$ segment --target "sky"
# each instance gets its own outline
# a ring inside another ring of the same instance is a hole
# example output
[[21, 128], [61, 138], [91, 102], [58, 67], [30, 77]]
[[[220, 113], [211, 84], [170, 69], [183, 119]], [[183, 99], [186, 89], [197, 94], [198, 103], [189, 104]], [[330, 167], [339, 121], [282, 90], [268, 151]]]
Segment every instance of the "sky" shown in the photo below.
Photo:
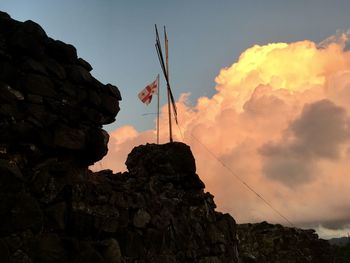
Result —
[[[108, 168], [118, 171], [126, 170], [124, 163], [127, 155], [134, 146], [155, 141], [155, 116], [143, 114], [156, 112], [156, 102], [146, 106], [137, 99], [137, 94], [161, 72], [154, 45], [155, 41], [154, 24], [167, 27], [169, 42], [170, 79], [179, 112], [180, 131], [175, 127], [175, 138], [190, 145], [196, 158], [198, 174], [206, 184], [206, 190], [212, 193], [220, 211], [228, 212], [240, 223], [267, 220], [274, 223], [288, 224], [234, 178], [238, 176], [257, 191], [297, 227], [314, 227], [323, 238], [346, 235], [350, 227], [350, 201], [346, 198], [350, 188], [349, 170], [350, 148], [350, 55], [347, 50], [350, 24], [348, 13], [350, 1], [297, 0], [293, 1], [206, 1], [139, 1], [77, 0], [73, 1], [21, 0], [0, 0], [0, 10], [7, 12], [15, 19], [22, 21], [30, 19], [40, 24], [49, 36], [74, 45], [78, 51], [78, 55], [88, 61], [93, 67], [92, 75], [104, 83], [111, 83], [119, 88], [123, 98], [116, 122], [103, 128], [110, 132], [109, 152], [106, 158], [96, 164], [95, 169]], [[161, 117], [161, 142], [167, 142], [167, 112], [163, 105]], [[161, 95], [161, 105], [165, 104], [164, 91]], [[224, 168], [220, 161], [230, 167], [231, 172]]]

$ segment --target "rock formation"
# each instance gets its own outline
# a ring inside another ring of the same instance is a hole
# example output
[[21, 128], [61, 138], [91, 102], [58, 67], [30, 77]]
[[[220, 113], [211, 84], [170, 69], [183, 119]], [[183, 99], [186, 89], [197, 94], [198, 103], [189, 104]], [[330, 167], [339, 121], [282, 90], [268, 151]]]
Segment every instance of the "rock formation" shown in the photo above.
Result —
[[335, 262], [338, 263], [345, 263], [349, 262], [350, 256], [350, 238], [348, 237], [342, 237], [340, 238], [333, 238], [329, 240], [329, 242], [332, 246], [335, 252]]
[[239, 252], [243, 262], [276, 263], [280, 262], [287, 263], [308, 263], [330, 263], [334, 262], [334, 252], [329, 244], [326, 240], [319, 239], [314, 230], [305, 230], [294, 228], [285, 227], [278, 225], [268, 224], [266, 221], [261, 223], [253, 224], [242, 224], [237, 226], [237, 230], [240, 242], [239, 243]]
[[[216, 212], [212, 194], [204, 192], [204, 185], [196, 173], [195, 161], [189, 147], [181, 143], [159, 145], [149, 144], [137, 147], [130, 153], [126, 161], [128, 172], [114, 174], [109, 170], [93, 173], [87, 167], [103, 157], [107, 151], [108, 134], [102, 129], [102, 125], [113, 122], [119, 110], [120, 93], [117, 87], [100, 83], [90, 73], [92, 67], [77, 55], [76, 49], [71, 45], [49, 38], [41, 27], [32, 21], [20, 22], [13, 20], [8, 14], [0, 12], [0, 220], [0, 263], [58, 263], [62, 262], [107, 263], [151, 262], [156, 263], [190, 262], [207, 263], [240, 263], [235, 220], [230, 215]], [[261, 242], [258, 231], [254, 236], [244, 237], [241, 244], [242, 255], [247, 252], [265, 259], [266, 251], [255, 246], [256, 241]], [[309, 255], [316, 258], [314, 242], [304, 243], [310, 251]], [[246, 233], [254, 233], [248, 228]], [[304, 232], [295, 232], [301, 236]]]
[[88, 166], [103, 157], [107, 151], [108, 134], [102, 129], [102, 125], [113, 122], [119, 110], [120, 93], [116, 87], [109, 84], [103, 85], [90, 74], [92, 67], [77, 55], [76, 49], [71, 45], [49, 38], [41, 27], [32, 21], [20, 22], [13, 20], [7, 13], [0, 13], [0, 210], [0, 262], [165, 262], [238, 262], [235, 222], [231, 216], [214, 211], [215, 205], [210, 194], [203, 191], [204, 185], [196, 174], [194, 158], [188, 146], [180, 143], [161, 145], [148, 145], [135, 148], [129, 156], [127, 162], [129, 173], [114, 174], [110, 171], [90, 172]]
[[21, 159], [16, 161], [17, 165], [22, 166], [27, 165], [34, 166], [38, 161], [51, 155], [52, 157], [73, 160], [83, 166], [91, 164], [100, 159], [107, 153], [108, 134], [101, 129], [102, 125], [113, 122], [119, 110], [119, 101], [121, 97], [118, 89], [110, 84], [104, 85], [95, 79], [90, 73], [92, 67], [85, 61], [77, 56], [77, 50], [72, 46], [48, 37], [43, 29], [37, 24], [31, 21], [19, 22], [12, 19], [5, 13], [0, 13], [0, 124], [0, 150], [8, 157]]

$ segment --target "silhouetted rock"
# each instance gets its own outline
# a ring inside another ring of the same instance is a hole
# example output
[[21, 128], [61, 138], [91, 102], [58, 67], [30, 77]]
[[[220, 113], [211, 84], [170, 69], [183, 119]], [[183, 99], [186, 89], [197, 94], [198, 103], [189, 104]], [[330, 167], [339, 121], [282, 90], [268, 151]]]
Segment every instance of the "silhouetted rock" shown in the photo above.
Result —
[[281, 262], [290, 263], [306, 262], [317, 263], [329, 263], [334, 262], [334, 252], [326, 240], [319, 239], [314, 230], [304, 230], [295, 228], [285, 227], [278, 225], [268, 224], [266, 221], [261, 223], [253, 224], [244, 224], [238, 225], [239, 249], [240, 256], [242, 259], [243, 263], [249, 262], [266, 263], [277, 263]]
[[350, 256], [350, 246], [349, 237], [345, 237], [341, 238], [334, 238], [328, 241], [332, 244], [332, 246], [335, 251], [335, 262], [338, 263], [345, 263], [349, 262]]
[[108, 170], [96, 173], [91, 176], [90, 180], [73, 185], [71, 189], [71, 215], [66, 227], [74, 236], [87, 237], [114, 237], [113, 246], [119, 246], [121, 257], [125, 262], [157, 262], [162, 259], [174, 262], [225, 262], [238, 262], [237, 247], [235, 232], [235, 222], [231, 216], [222, 214], [214, 211], [215, 207], [213, 196], [203, 191], [204, 185], [195, 173], [195, 161], [189, 147], [181, 143], [170, 143], [165, 145], [148, 144], [137, 147], [130, 153], [126, 162], [130, 172], [115, 174]]
[[72, 64], [77, 63], [78, 58], [77, 56], [77, 52], [74, 46], [65, 43], [59, 40], [56, 40], [48, 39], [48, 46], [47, 48], [48, 54], [58, 61], [63, 63]]
[[[54, 156], [61, 156], [68, 155], [84, 166], [91, 164], [100, 159], [107, 153], [108, 134], [101, 129], [102, 125], [113, 122], [119, 110], [120, 91], [112, 84], [104, 85], [93, 78], [89, 72], [92, 68], [89, 63], [77, 56], [77, 51], [73, 46], [60, 41], [49, 38], [41, 27], [33, 21], [19, 22], [12, 19], [5, 13], [0, 13], [0, 99], [1, 103], [0, 114], [2, 130], [9, 131], [0, 133], [0, 143], [10, 152], [14, 152], [20, 143], [32, 143], [42, 154], [49, 153]], [[32, 160], [30, 150], [22, 157]]]

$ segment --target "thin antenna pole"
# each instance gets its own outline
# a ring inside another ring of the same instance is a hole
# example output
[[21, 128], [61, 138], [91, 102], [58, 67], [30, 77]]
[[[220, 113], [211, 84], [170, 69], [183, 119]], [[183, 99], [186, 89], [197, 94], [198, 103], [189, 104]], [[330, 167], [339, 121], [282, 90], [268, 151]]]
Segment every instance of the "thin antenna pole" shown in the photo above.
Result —
[[163, 72], [165, 79], [167, 83], [167, 87], [169, 90], [171, 102], [173, 107], [172, 108], [173, 110], [176, 123], [177, 123], [177, 112], [175, 100], [172, 93], [168, 79], [166, 68], [162, 53], [161, 46], [159, 39], [159, 35], [158, 32], [157, 27], [155, 24], [156, 36], [156, 42], [155, 46], [157, 51], [158, 58]]
[[[167, 90], [168, 106], [169, 130], [169, 134], [170, 142], [173, 142], [172, 131], [172, 125], [171, 114], [170, 97], [170, 89], [168, 86]], [[169, 69], [168, 52], [168, 41], [166, 31], [165, 25], [164, 27], [164, 40], [165, 44], [166, 62], [166, 72], [168, 83], [169, 81]]]
[[166, 60], [166, 70], [169, 82], [170, 82], [169, 69], [169, 64], [168, 49], [168, 40], [166, 31], [166, 27], [164, 25], [164, 32], [165, 44]]
[[157, 92], [157, 144], [159, 144], [159, 115], [160, 99], [160, 80], [159, 75], [158, 73], [157, 80], [158, 89]]
[[[157, 51], [158, 58], [166, 81], [167, 86], [168, 98], [169, 126], [169, 131], [170, 142], [173, 142], [172, 134], [171, 115], [172, 112], [173, 111], [176, 123], [178, 123], [177, 118], [177, 113], [176, 104], [171, 90], [169, 81], [168, 76], [168, 74], [164, 60], [158, 33], [157, 27], [155, 24], [156, 38], [156, 42], [155, 46]], [[165, 34], [166, 44], [167, 46], [167, 40], [166, 31]], [[171, 110], [170, 102], [172, 105], [172, 111]]]

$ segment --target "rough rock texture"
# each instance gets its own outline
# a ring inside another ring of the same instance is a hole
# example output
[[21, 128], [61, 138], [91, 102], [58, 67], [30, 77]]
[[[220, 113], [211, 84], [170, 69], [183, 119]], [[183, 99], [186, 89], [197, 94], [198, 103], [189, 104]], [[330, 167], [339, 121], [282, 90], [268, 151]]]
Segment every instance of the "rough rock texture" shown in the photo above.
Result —
[[108, 134], [102, 129], [102, 125], [113, 122], [119, 110], [119, 101], [121, 97], [118, 89], [110, 84], [104, 85], [95, 79], [90, 73], [92, 69], [89, 63], [78, 57], [76, 49], [71, 45], [49, 38], [41, 27], [33, 21], [19, 22], [12, 19], [5, 13], [0, 13], [0, 152], [13, 159], [18, 151], [22, 160], [16, 160], [17, 165], [22, 166], [30, 165], [32, 166], [40, 160], [48, 157], [48, 154], [56, 158], [73, 160], [78, 164], [85, 166], [101, 159], [107, 152]]
[[[219, 213], [214, 211], [215, 206], [212, 195], [203, 191], [204, 185], [195, 172], [195, 160], [188, 146], [179, 142], [162, 145], [149, 144], [137, 147], [130, 153], [126, 162], [129, 172], [121, 174], [113, 174], [108, 170], [95, 173], [91, 182], [78, 185], [73, 188], [73, 218], [92, 218], [83, 225], [79, 224], [73, 225], [74, 232], [92, 236], [111, 237], [119, 244], [121, 257], [126, 262], [238, 262], [236, 234], [236, 223], [230, 215]], [[86, 202], [86, 194], [95, 196], [99, 196], [100, 204]]]
[[135, 148], [128, 157], [127, 164], [130, 172], [115, 175], [110, 171], [92, 172], [88, 170], [88, 165], [102, 158], [107, 152], [108, 134], [102, 129], [102, 125], [113, 122], [119, 110], [120, 92], [115, 86], [101, 84], [90, 73], [92, 67], [77, 55], [76, 49], [71, 45], [49, 38], [41, 27], [32, 21], [20, 22], [13, 20], [8, 14], [0, 12], [0, 232], [0, 263], [19, 262], [25, 263], [36, 262], [112, 263], [131, 262], [200, 262], [205, 263], [238, 262], [235, 222], [231, 216], [215, 212], [213, 198], [209, 193], [203, 193], [204, 185], [195, 172], [195, 161], [188, 146], [178, 143], [163, 145], [148, 145]]
[[243, 263], [253, 262], [264, 263], [302, 263], [306, 262], [319, 263], [330, 263], [334, 262], [334, 251], [326, 240], [319, 239], [314, 230], [305, 230], [294, 228], [285, 227], [278, 225], [268, 224], [266, 221], [261, 223], [253, 224], [243, 224], [237, 225], [237, 229], [239, 240], [239, 252]]

